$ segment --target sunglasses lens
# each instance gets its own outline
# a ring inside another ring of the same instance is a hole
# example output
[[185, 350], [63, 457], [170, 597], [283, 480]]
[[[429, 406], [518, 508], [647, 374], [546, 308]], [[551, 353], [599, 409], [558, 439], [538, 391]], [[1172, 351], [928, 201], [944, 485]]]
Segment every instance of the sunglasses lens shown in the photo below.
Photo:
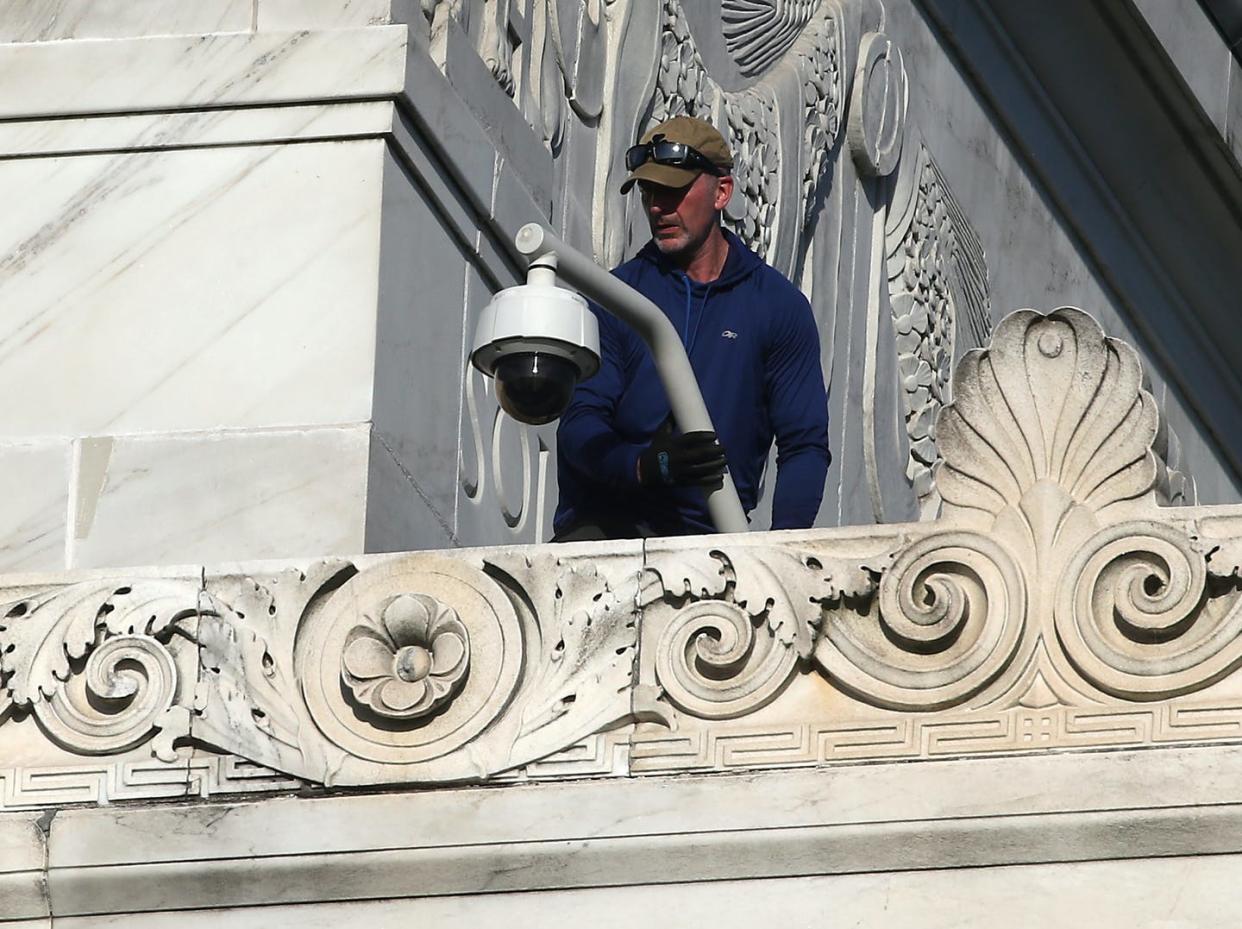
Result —
[[658, 137], [657, 140], [649, 143], [636, 145], [627, 150], [625, 158], [626, 169], [632, 172], [649, 161], [668, 166], [698, 168], [719, 176], [720, 171], [712, 162], [695, 149], [683, 143], [668, 141]]

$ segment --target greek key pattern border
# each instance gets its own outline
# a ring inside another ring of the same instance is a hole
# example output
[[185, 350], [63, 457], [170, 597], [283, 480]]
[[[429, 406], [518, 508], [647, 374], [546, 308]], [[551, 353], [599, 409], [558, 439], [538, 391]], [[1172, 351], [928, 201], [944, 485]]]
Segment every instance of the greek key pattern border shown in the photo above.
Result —
[[844, 761], [921, 759], [1054, 749], [1119, 748], [1192, 742], [1242, 740], [1242, 703], [1220, 705], [1157, 704], [1149, 707], [1123, 706], [1087, 708], [1056, 707], [1044, 709], [1015, 708], [1000, 715], [981, 713], [941, 718], [808, 723], [781, 728], [765, 727], [696, 730], [671, 733], [637, 733], [632, 740], [630, 768], [636, 774], [824, 765]]
[[[291, 792], [307, 788], [308, 784], [232, 755], [193, 755], [168, 764], [157, 760], [128, 760], [90, 764], [0, 769], [0, 812], [86, 804], [99, 805], [138, 800], [206, 799], [237, 794]], [[489, 779], [496, 784], [555, 779], [615, 776], [627, 774], [631, 733], [628, 729], [599, 733], [545, 759]]]
[[[544, 780], [829, 765], [836, 762], [931, 759], [1041, 750], [1138, 747], [1171, 744], [1242, 741], [1242, 700], [1226, 704], [1156, 704], [1146, 708], [1130, 705], [1089, 708], [1014, 709], [999, 715], [979, 713], [942, 718], [808, 722], [801, 725], [692, 730], [672, 733], [634, 732], [627, 728], [596, 734], [553, 756], [490, 779], [497, 785]], [[0, 812], [81, 804], [103, 805], [134, 800], [201, 799], [238, 794], [290, 792], [305, 788], [307, 784], [234, 756], [193, 755], [168, 764], [156, 760], [0, 769]]]
[[0, 769], [0, 811], [82, 804], [106, 805], [114, 802], [192, 798], [203, 799], [225, 795], [296, 790], [304, 786], [302, 781], [285, 776], [235, 756], [210, 756], [196, 755], [168, 763], [156, 760], [100, 762], [96, 764]]

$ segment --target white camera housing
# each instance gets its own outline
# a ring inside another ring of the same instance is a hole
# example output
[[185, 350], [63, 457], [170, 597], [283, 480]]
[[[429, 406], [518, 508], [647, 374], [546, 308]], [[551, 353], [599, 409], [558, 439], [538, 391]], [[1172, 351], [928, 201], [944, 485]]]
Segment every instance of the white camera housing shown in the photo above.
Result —
[[495, 379], [497, 398], [507, 413], [523, 423], [540, 424], [558, 418], [567, 406], [577, 383], [593, 375], [599, 368], [598, 322], [579, 293], [555, 286], [552, 268], [532, 266], [527, 284], [499, 291], [484, 309], [477, 324], [471, 362], [480, 372]]

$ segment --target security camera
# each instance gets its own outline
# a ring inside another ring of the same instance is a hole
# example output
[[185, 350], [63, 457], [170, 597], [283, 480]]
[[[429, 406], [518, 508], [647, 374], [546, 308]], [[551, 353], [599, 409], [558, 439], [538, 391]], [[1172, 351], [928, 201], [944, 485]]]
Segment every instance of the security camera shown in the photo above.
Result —
[[557, 286], [554, 265], [535, 263], [530, 268], [526, 284], [499, 291], [483, 311], [478, 322], [471, 362], [480, 372], [495, 379], [497, 400], [504, 411], [520, 422], [537, 425], [555, 421], [567, 407], [578, 382], [593, 375], [599, 368], [598, 323], [580, 294]]

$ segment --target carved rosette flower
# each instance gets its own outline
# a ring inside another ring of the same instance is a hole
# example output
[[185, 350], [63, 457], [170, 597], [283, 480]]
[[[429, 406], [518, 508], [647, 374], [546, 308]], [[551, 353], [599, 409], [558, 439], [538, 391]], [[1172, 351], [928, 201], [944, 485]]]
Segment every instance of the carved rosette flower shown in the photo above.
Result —
[[469, 667], [469, 637], [456, 612], [432, 597], [421, 594], [402, 594], [389, 601], [380, 612], [378, 622], [366, 617], [367, 622], [355, 626], [348, 635], [341, 661], [341, 676], [356, 700], [387, 719], [408, 720], [428, 715], [451, 700], [463, 683]]

